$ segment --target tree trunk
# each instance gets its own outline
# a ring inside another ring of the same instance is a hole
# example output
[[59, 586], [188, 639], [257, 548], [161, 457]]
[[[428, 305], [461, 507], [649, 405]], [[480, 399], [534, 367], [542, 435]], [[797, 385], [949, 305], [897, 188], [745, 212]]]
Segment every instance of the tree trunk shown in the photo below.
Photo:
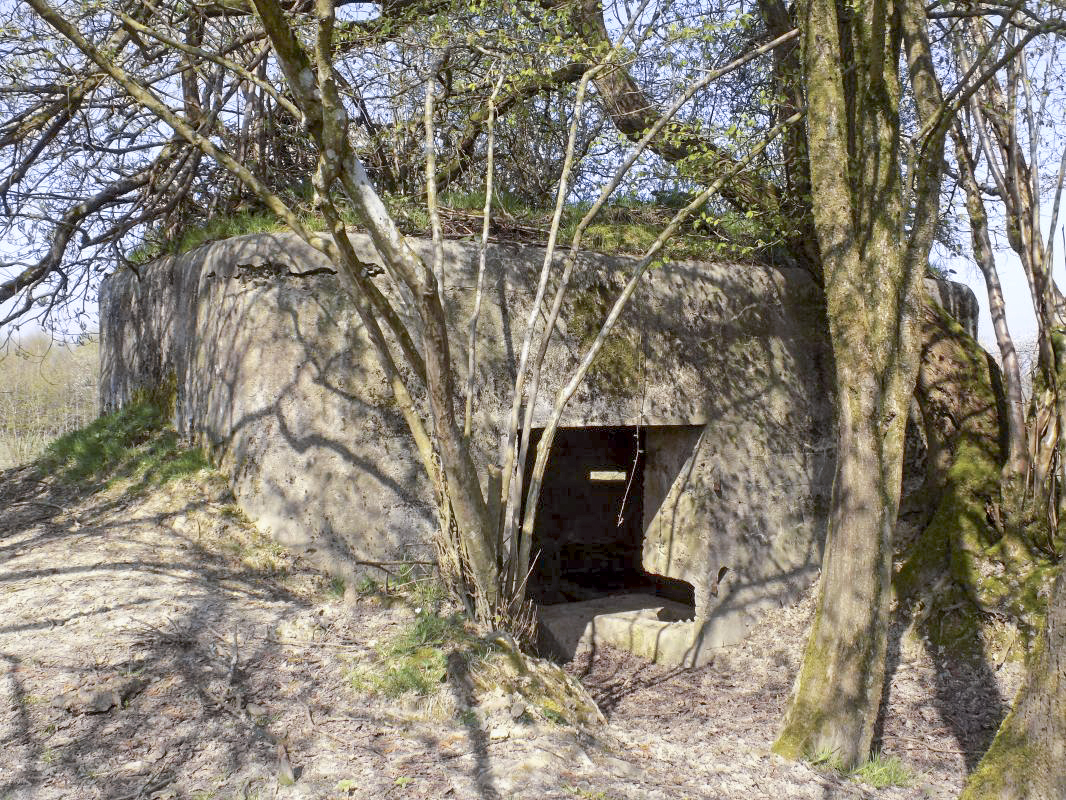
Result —
[[[837, 465], [816, 615], [784, 728], [773, 749], [789, 758], [828, 756], [843, 767], [854, 767], [868, 757], [882, 691], [889, 606], [893, 535], [899, 503], [905, 426], [918, 365], [917, 311], [920, 307], [925, 254], [917, 241], [901, 243], [903, 187], [900, 182], [898, 61], [903, 34], [890, 4], [875, 3], [840, 21], [834, 0], [810, 0], [805, 10], [804, 74], [806, 79], [812, 210], [823, 270], [837, 391]], [[845, 92], [841, 30], [854, 48], [850, 78], [859, 89]]]
[[[862, 762], [868, 755], [882, 690], [891, 568], [891, 534], [895, 519], [895, 506], [890, 497], [892, 484], [899, 488], [899, 479], [884, 475], [886, 465], [902, 463], [902, 435], [889, 437], [895, 444], [887, 447], [876, 424], [879, 395], [873, 384], [853, 388], [839, 404], [837, 469], [834, 483], [832, 508], [816, 614], [794, 698], [774, 750], [790, 758], [827, 754], [847, 767]], [[838, 377], [854, 377], [858, 370], [847, 354], [838, 355]]]
[[1010, 481], [1024, 480], [1028, 470], [1024, 403], [1018, 359], [1006, 321], [1005, 305], [988, 228], [988, 221], [969, 148], [957, 127], [954, 132], [956, 159], [959, 165], [961, 181], [965, 190], [968, 215], [970, 219], [972, 247], [975, 260], [983, 275], [986, 284], [990, 313], [1002, 362], [1007, 408], [1008, 457], [1006, 478]]
[[992, 745], [969, 780], [961, 800], [1024, 800], [1060, 800], [1066, 796], [1066, 575], [1060, 572], [1052, 590], [1046, 628], [1030, 658], [1028, 674], [1015, 699], [1013, 710], [1002, 724]]
[[[495, 528], [490, 519], [471, 452], [458, 423], [453, 399], [458, 395], [440, 286], [434, 275], [401, 234], [370, 181], [347, 135], [348, 115], [337, 89], [331, 53], [335, 8], [330, 0], [316, 1], [317, 33], [313, 61], [287, 20], [278, 0], [252, 0], [256, 13], [271, 40], [276, 56], [318, 151], [318, 168], [313, 181], [320, 204], [329, 204], [333, 185], [338, 182], [361, 217], [390, 278], [410, 292], [421, 329], [426, 385], [436, 447], [444, 478], [442, 503], [449, 504], [442, 518], [454, 517], [477, 597], [486, 601], [478, 603], [479, 622], [486, 623], [496, 600], [498, 569], [495, 547]], [[357, 289], [360, 266], [351, 256], [350, 248], [341, 247], [342, 264]], [[335, 226], [331, 237], [336, 241], [347, 239], [343, 226]]]

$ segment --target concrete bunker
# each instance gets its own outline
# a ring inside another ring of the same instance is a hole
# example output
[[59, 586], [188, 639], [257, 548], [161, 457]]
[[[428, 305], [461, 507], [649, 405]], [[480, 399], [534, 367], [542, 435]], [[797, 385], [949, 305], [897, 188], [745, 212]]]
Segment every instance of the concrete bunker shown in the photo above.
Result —
[[[553, 610], [594, 622], [595, 631], [660, 662], [703, 664], [716, 648], [741, 640], [762, 609], [794, 602], [818, 575], [834, 468], [833, 399], [822, 296], [809, 274], [768, 265], [682, 262], [650, 271], [616, 326], [614, 355], [579, 388], [565, 411], [555, 453], [563, 468], [550, 468], [538, 534], [555, 549], [538, 569], [557, 561], [558, 575], [538, 573], [533, 590], [549, 625]], [[265, 234], [231, 238], [107, 277], [101, 289], [101, 404], [106, 410], [121, 406], [142, 389], [174, 382], [176, 428], [209, 447], [244, 511], [277, 540], [344, 580], [359, 580], [366, 562], [432, 560], [433, 493], [358, 315], [327, 259], [291, 234]], [[497, 465], [522, 339], [545, 253], [539, 248], [504, 244], [487, 249], [485, 305], [481, 315], [471, 450], [476, 464]], [[476, 297], [478, 252], [469, 242], [445, 241], [445, 308], [456, 334], [456, 363], [466, 363], [462, 345]], [[551, 341], [531, 425], [544, 426], [551, 413], [551, 397], [571, 376], [587, 344], [582, 319], [607, 312], [597, 300]], [[634, 268], [632, 259], [584, 253], [575, 272], [575, 297], [591, 300], [619, 287]], [[358, 255], [370, 264], [379, 261], [369, 236], [351, 233]], [[943, 304], [959, 293], [950, 284], [929, 282]], [[432, 258], [430, 242], [410, 240], [424, 258]], [[599, 531], [583, 541], [575, 532]]]

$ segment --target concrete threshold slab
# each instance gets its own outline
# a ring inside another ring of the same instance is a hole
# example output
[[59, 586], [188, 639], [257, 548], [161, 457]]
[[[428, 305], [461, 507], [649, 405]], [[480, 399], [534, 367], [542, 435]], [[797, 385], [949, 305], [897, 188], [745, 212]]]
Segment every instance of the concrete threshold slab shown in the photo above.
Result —
[[649, 594], [624, 594], [605, 597], [587, 601], [540, 606], [541, 643], [558, 657], [571, 661], [582, 649], [607, 644], [629, 651], [657, 663], [674, 665], [683, 663], [690, 659], [695, 636], [692, 607]]

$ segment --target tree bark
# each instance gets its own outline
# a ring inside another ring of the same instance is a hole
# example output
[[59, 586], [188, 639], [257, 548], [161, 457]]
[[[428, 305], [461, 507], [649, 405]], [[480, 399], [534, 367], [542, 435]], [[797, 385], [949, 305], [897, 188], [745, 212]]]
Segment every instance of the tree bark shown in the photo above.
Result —
[[[808, 104], [808, 142], [814, 223], [822, 263], [837, 390], [837, 464], [816, 614], [784, 728], [773, 749], [789, 758], [827, 755], [843, 767], [854, 767], [868, 757], [881, 698], [889, 607], [893, 535], [899, 504], [905, 425], [918, 366], [917, 311], [921, 304], [922, 237], [929, 227], [916, 226], [918, 238], [901, 244], [903, 187], [900, 182], [898, 65], [902, 38], [899, 8], [891, 2], [873, 3], [847, 20], [839, 20], [834, 0], [810, 0], [805, 9], [804, 69]], [[850, 76], [859, 90], [847, 93], [842, 68], [842, 23], [854, 52]], [[935, 181], [915, 182], [926, 190]]]
[[[883, 474], [887, 460], [901, 461], [901, 453], [884, 449], [876, 424], [877, 386], [855, 386], [850, 397], [839, 404], [838, 457], [831, 515], [816, 613], [794, 697], [774, 750], [792, 759], [829, 753], [834, 761], [849, 767], [860, 763], [868, 756], [882, 688], [888, 614], [891, 559], [891, 534], [895, 512]], [[854, 376], [855, 364], [845, 356], [837, 375]]]
[[988, 220], [969, 148], [957, 126], [952, 133], [970, 220], [973, 255], [985, 281], [991, 317], [1002, 364], [1007, 407], [1008, 469], [1011, 477], [1025, 479], [1028, 468], [1024, 403], [1018, 359], [1006, 320], [1005, 305], [988, 228]]
[[1066, 796], [1066, 574], [1060, 573], [1053, 586], [1046, 626], [1030, 659], [1027, 677], [1016, 696], [1013, 709], [1001, 726], [992, 745], [969, 780], [960, 800], [1060, 800]]

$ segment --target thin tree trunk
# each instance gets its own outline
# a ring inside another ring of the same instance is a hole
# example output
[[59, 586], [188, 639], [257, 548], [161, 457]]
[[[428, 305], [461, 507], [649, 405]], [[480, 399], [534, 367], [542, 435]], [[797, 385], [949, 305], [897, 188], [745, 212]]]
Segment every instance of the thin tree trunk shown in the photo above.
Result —
[[[494, 168], [495, 104], [504, 79], [501, 74], [488, 101], [488, 116], [486, 122], [487, 141], [486, 145], [484, 202], [482, 216], [482, 231], [478, 246], [478, 265], [474, 306], [468, 324], [467, 349], [468, 353], [463, 435], [468, 439], [471, 435], [473, 395], [475, 388], [477, 361], [477, 328], [481, 311], [486, 273], [487, 249], [491, 226]], [[499, 503], [498, 498], [493, 498], [490, 490], [488, 501]], [[494, 515], [492, 521], [497, 522]]]
[[1012, 479], [1024, 479], [1028, 470], [1028, 450], [1026, 442], [1025, 410], [1018, 359], [1006, 320], [1005, 305], [989, 233], [987, 215], [976, 177], [972, 156], [957, 126], [952, 132], [970, 221], [973, 254], [985, 280], [991, 317], [1002, 364], [1007, 413], [1008, 457], [1006, 465]]

